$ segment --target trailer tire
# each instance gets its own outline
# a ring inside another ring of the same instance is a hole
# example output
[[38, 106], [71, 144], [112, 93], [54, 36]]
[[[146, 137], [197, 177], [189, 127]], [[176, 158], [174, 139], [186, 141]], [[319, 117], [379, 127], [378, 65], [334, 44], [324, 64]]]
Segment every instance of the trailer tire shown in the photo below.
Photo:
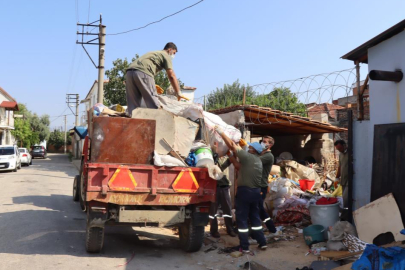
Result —
[[91, 227], [87, 224], [86, 237], [86, 251], [90, 253], [99, 253], [101, 250], [103, 246], [104, 238], [104, 228], [98, 227]]
[[79, 193], [79, 200], [80, 206], [83, 212], [86, 212], [87, 209], [86, 204], [86, 190], [84, 186], [84, 177], [82, 173], [81, 175], [79, 185], [79, 189], [78, 187]]
[[80, 180], [80, 175], [76, 175], [73, 182], [73, 201], [79, 201], [80, 191], [80, 184], [79, 186]]
[[191, 220], [187, 220], [183, 225], [179, 226], [179, 232], [180, 244], [183, 250], [187, 252], [194, 252], [199, 251], [202, 246], [204, 238], [204, 226], [194, 226]]

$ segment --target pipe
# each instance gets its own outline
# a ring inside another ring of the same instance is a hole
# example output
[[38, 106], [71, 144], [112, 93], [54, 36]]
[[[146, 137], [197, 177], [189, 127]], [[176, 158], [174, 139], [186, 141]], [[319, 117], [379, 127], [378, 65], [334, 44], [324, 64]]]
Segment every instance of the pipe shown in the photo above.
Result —
[[388, 81], [397, 82], [397, 83], [401, 81], [403, 79], [403, 75], [402, 71], [397, 71], [391, 72], [393, 71], [387, 71], [373, 70], [369, 72], [369, 76], [371, 80]]

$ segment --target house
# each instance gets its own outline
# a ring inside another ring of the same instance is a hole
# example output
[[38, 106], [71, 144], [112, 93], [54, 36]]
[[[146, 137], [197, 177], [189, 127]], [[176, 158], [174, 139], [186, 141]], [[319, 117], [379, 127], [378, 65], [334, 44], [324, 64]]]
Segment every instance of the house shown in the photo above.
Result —
[[[353, 191], [354, 209], [364, 206], [368, 203], [392, 192], [399, 206], [403, 220], [405, 220], [405, 198], [403, 194], [405, 187], [405, 168], [404, 164], [405, 158], [405, 81], [401, 80], [403, 76], [402, 72], [405, 68], [405, 19], [397, 24], [356, 48], [343, 56], [343, 59], [354, 61], [359, 71], [360, 64], [364, 64], [369, 78], [369, 118], [362, 121], [353, 121]], [[382, 74], [378, 71], [383, 71], [390, 75], [394, 75], [395, 79], [384, 77], [375, 77], [374, 74]], [[360, 98], [360, 104], [365, 100]]]
[[[84, 110], [81, 111], [80, 124], [80, 126], [87, 126], [87, 114], [88, 110], [94, 106], [97, 102], [98, 98], [98, 80], [95, 80], [89, 91], [84, 100], [81, 101], [81, 103], [85, 105], [85, 106]], [[108, 80], [104, 80], [104, 83], [108, 83], [110, 81]]]
[[14, 129], [14, 111], [19, 111], [18, 105], [16, 100], [7, 93], [4, 89], [0, 87], [0, 145], [7, 145], [14, 144], [15, 140], [10, 131]]

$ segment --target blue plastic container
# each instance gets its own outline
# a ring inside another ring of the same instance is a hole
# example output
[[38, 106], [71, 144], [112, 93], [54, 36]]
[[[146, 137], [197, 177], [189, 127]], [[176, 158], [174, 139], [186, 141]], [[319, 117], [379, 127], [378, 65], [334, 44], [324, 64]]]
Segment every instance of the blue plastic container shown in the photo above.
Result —
[[321, 225], [311, 225], [303, 229], [303, 233], [304, 239], [307, 245], [309, 246], [316, 243], [323, 242], [325, 241], [324, 234], [325, 228]]

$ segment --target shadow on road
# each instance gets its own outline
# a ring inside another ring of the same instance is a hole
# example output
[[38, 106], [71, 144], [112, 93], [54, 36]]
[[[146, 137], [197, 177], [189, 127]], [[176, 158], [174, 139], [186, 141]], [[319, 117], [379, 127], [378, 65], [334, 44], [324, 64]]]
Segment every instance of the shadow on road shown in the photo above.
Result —
[[66, 173], [69, 177], [74, 177], [77, 173], [76, 169], [73, 166], [70, 162], [67, 155], [63, 154], [48, 154], [48, 157], [45, 159], [33, 159], [33, 165], [32, 165], [28, 167], [23, 167], [20, 171], [20, 172], [29, 171], [29, 168], [34, 168], [41, 171], [48, 172], [62, 172]]
[[179, 242], [176, 236], [172, 235], [161, 235], [148, 232], [143, 232], [141, 228], [132, 229], [131, 227], [120, 226], [106, 228], [104, 247], [101, 253], [97, 254], [90, 254], [85, 251], [86, 214], [81, 211], [78, 203], [72, 201], [70, 196], [53, 194], [49, 196], [25, 196], [13, 197], [13, 205], [31, 205], [41, 208], [37, 210], [28, 210], [0, 213], [0, 253], [27, 254], [59, 254], [84, 257], [130, 258], [135, 253], [137, 258], [144, 257], [154, 257], [159, 258], [169, 251], [183, 254], [179, 247]]

